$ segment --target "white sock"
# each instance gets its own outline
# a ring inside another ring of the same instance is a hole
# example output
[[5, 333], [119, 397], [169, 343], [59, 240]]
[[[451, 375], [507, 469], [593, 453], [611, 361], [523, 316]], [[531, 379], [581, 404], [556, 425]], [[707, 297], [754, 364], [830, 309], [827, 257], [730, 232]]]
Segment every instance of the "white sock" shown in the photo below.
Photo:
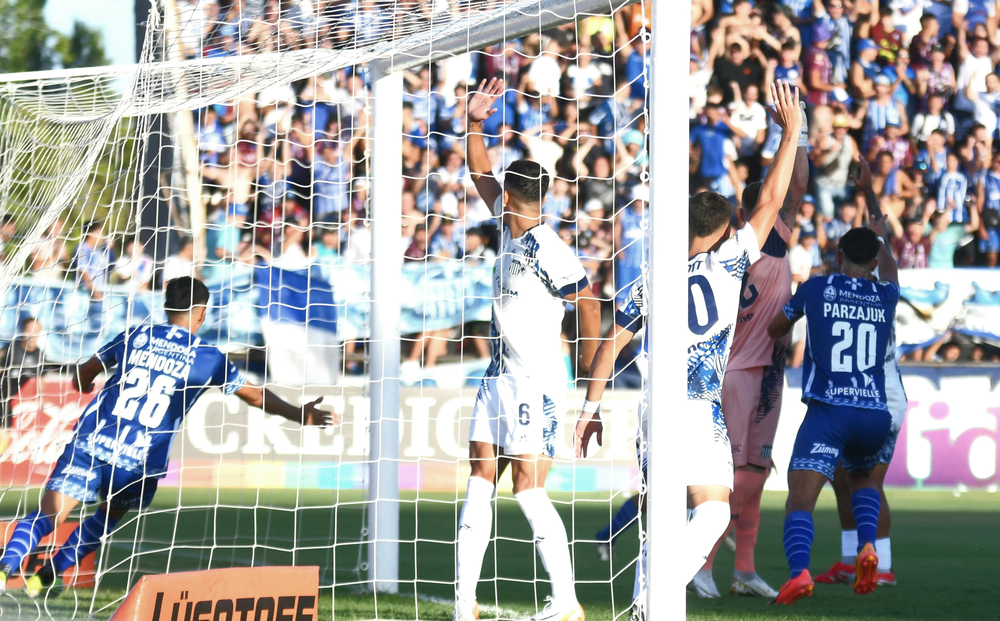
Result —
[[643, 541], [639, 558], [637, 560], [635, 570], [635, 577], [633, 591], [633, 601], [637, 599], [645, 592], [646, 576], [646, 564], [647, 546], [645, 541]]
[[680, 559], [685, 586], [704, 565], [715, 544], [725, 532], [731, 520], [730, 506], [727, 502], [717, 501], [707, 501], [693, 509], [691, 518], [687, 525], [683, 555]]
[[882, 539], [877, 539], [875, 544], [878, 557], [878, 565], [877, 570], [880, 572], [887, 573], [891, 571], [892, 567], [892, 563], [890, 539], [891, 538], [887, 537]]
[[543, 565], [549, 576], [552, 586], [552, 597], [558, 607], [567, 609], [577, 604], [572, 566], [567, 535], [563, 521], [552, 504], [544, 488], [534, 488], [515, 494], [515, 498], [532, 528], [535, 544]]
[[857, 530], [842, 530], [842, 557], [841, 562], [847, 564], [854, 564], [857, 555], [858, 539]]
[[466, 497], [459, 522], [456, 572], [457, 582], [456, 591], [459, 599], [469, 602], [475, 602], [477, 586], [481, 575], [481, 569], [484, 557], [490, 541], [493, 516], [492, 501], [495, 488], [493, 484], [479, 477], [469, 477]]

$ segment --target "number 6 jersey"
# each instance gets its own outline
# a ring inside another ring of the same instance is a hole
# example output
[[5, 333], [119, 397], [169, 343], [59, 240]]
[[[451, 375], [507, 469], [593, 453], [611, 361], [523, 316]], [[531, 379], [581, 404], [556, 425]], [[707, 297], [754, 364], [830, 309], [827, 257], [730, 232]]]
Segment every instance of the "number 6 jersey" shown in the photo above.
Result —
[[721, 387], [732, 343], [739, 307], [743, 278], [750, 266], [760, 258], [759, 242], [749, 222], [715, 251], [696, 255], [688, 259], [688, 398], [713, 402], [721, 406]]
[[203, 343], [186, 329], [170, 325], [136, 327], [120, 334], [96, 354], [106, 368], [117, 366], [117, 371], [83, 413], [77, 424], [74, 441], [76, 448], [106, 463], [134, 472], [140, 472], [150, 476], [161, 476], [166, 473], [171, 443], [187, 412], [204, 391], [211, 387], [221, 387], [226, 394], [233, 394], [247, 381], [217, 348]]
[[875, 282], [836, 274], [811, 279], [800, 286], [783, 310], [788, 320], [795, 321], [805, 315], [807, 322], [807, 336], [803, 372], [803, 401], [815, 400], [835, 406], [846, 406], [887, 411], [884, 364], [893, 334], [895, 312], [900, 293], [897, 285], [890, 282]]

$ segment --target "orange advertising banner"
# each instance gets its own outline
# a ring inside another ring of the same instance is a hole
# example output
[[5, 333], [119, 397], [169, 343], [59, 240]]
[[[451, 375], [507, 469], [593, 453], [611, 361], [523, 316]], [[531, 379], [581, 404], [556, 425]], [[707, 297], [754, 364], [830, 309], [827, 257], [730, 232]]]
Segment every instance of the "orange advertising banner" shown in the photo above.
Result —
[[[29, 576], [38, 571], [57, 549], [57, 542], [65, 542], [78, 525], [78, 522], [71, 522], [67, 521], [52, 533], [43, 538], [33, 552], [26, 557], [21, 568], [24, 574]], [[95, 554], [91, 553], [87, 556], [77, 565], [66, 571], [62, 576], [64, 585], [71, 588], [85, 588], [94, 586], [95, 563]], [[5, 545], [10, 539], [18, 522], [10, 522], [0, 522], [0, 529], [3, 533], [3, 540]], [[20, 575], [15, 575], [10, 577], [6, 584], [7, 589], [18, 589], [23, 587], [24, 582]]]
[[228, 620], [318, 621], [319, 566], [301, 567], [272, 567], [234, 568], [142, 576], [112, 617], [110, 621], [210, 621], [224, 618]]

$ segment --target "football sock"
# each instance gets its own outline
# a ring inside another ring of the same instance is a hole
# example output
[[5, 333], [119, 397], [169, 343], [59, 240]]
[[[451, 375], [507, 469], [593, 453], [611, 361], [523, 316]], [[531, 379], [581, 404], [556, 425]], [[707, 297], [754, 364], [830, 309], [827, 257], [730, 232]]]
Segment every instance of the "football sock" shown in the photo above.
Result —
[[644, 591], [646, 580], [646, 567], [647, 545], [643, 540], [640, 557], [636, 564], [633, 592], [633, 600], [637, 599]]
[[552, 504], [544, 488], [533, 488], [515, 494], [515, 498], [532, 529], [536, 548], [552, 584], [552, 599], [560, 606], [575, 605], [577, 601], [567, 535], [563, 521]]
[[789, 514], [784, 522], [784, 545], [791, 578], [795, 578], [804, 570], [808, 569], [810, 562], [811, 545], [814, 537], [814, 525], [811, 513], [806, 511], [797, 511]]
[[851, 497], [852, 509], [855, 519], [858, 539], [857, 552], [861, 551], [864, 546], [869, 543], [874, 545], [876, 541], [878, 520], [880, 505], [880, 495], [877, 489], [871, 488], [861, 488], [854, 492]]
[[854, 566], [858, 549], [858, 535], [857, 530], [842, 530], [842, 556], [841, 563]]
[[706, 501], [693, 509], [684, 538], [684, 551], [680, 559], [681, 567], [680, 575], [684, 580], [684, 584], [688, 583], [705, 564], [710, 553], [721, 537], [726, 531], [731, 519], [730, 508], [728, 502], [716, 501]]
[[890, 537], [879, 539], [876, 540], [876, 549], [878, 553], [878, 571], [884, 573], [892, 572], [892, 563]]
[[52, 563], [58, 576], [97, 549], [100, 545], [102, 536], [111, 534], [118, 524], [121, 518], [111, 518], [104, 510], [99, 510], [96, 514], [83, 521], [71, 534], [67, 540], [52, 557]]
[[467, 492], [460, 518], [458, 534], [456, 578], [457, 582], [456, 591], [459, 599], [469, 602], [476, 602], [476, 592], [481, 573], [482, 563], [491, 538], [493, 514], [492, 503], [495, 486], [487, 480], [477, 477], [470, 477], [468, 481]]
[[633, 522], [638, 514], [638, 505], [630, 498], [621, 506], [608, 526], [607, 526], [597, 534], [597, 542], [606, 542], [610, 540], [613, 543]]
[[763, 488], [767, 477], [767, 473], [736, 471], [735, 476], [735, 487], [743, 489], [742, 500], [742, 506], [734, 508], [733, 512], [736, 516], [735, 534], [736, 540], [736, 549], [735, 570], [755, 574], [754, 552], [758, 536], [760, 517], [760, 505]]
[[42, 539], [53, 531], [53, 524], [50, 518], [42, 514], [39, 510], [19, 521], [0, 559], [0, 565], [9, 566], [15, 573], [20, 571], [22, 560], [31, 553]]

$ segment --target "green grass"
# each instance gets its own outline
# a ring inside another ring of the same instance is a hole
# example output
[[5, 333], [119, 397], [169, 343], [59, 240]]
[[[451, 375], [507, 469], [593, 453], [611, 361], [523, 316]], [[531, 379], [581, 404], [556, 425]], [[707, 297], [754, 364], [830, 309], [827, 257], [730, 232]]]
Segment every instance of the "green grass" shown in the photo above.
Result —
[[[77, 589], [47, 602], [43, 611], [17, 593], [0, 599], [0, 613], [30, 618], [108, 618], [138, 574], [216, 567], [259, 565], [313, 564], [322, 567], [321, 619], [450, 619], [457, 510], [452, 494], [404, 494], [400, 520], [401, 596], [366, 595], [360, 587], [367, 573], [358, 569], [363, 512], [359, 493], [265, 491], [259, 497], [250, 491], [224, 490], [219, 495], [207, 490], [187, 490], [179, 500], [177, 490], [166, 488], [159, 492], [151, 511], [121, 527], [105, 550], [104, 566], [111, 568], [97, 591]], [[986, 493], [892, 492], [894, 558], [899, 586], [883, 588], [862, 600], [847, 587], [819, 585], [814, 597], [789, 609], [769, 607], [761, 600], [725, 597], [718, 602], [688, 598], [688, 618], [702, 620], [810, 619], [819, 620], [874, 619], [884, 620], [997, 619], [995, 563], [1000, 554], [1000, 542], [996, 536], [998, 496]], [[502, 610], [526, 617], [548, 592], [548, 584], [532, 581], [544, 572], [529, 542], [531, 532], [512, 498], [498, 502], [498, 544], [488, 550], [479, 591], [481, 604], [498, 604]], [[634, 536], [624, 536], [614, 565], [600, 562], [590, 542], [574, 546], [579, 595], [591, 621], [611, 620], [628, 610], [633, 572], [626, 562], [638, 552]], [[781, 542], [783, 494], [766, 493], [757, 554], [758, 571], [776, 588], [787, 575]], [[587, 540], [609, 519], [611, 508], [606, 495], [578, 495], [576, 506], [558, 505], [565, 521], [576, 538]], [[814, 574], [824, 570], [839, 556], [839, 531], [831, 495], [825, 493], [816, 514], [817, 537], [813, 557]], [[0, 502], [0, 514], [9, 518], [33, 510], [37, 490], [16, 496], [8, 492]], [[733, 556], [724, 549], [716, 562], [716, 581], [725, 593]], [[299, 547], [293, 555], [293, 535]]]

